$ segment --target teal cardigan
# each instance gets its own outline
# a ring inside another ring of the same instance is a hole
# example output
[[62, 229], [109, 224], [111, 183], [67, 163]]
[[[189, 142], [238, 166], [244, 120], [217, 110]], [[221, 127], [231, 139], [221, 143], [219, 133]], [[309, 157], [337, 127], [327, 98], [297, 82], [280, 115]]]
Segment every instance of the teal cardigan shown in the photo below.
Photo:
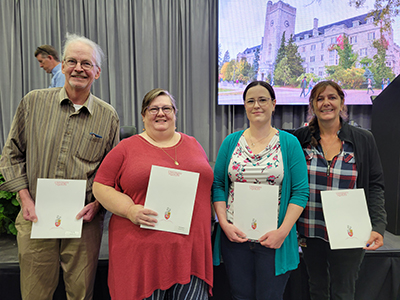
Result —
[[[284, 131], [279, 131], [279, 135], [283, 161], [284, 171], [284, 176], [282, 184], [282, 190], [278, 221], [278, 226], [281, 225], [285, 217], [289, 202], [305, 208], [309, 197], [309, 190], [307, 168], [304, 153], [296, 137]], [[213, 196], [213, 202], [223, 201], [227, 202], [230, 182], [228, 175], [228, 168], [232, 154], [244, 130], [229, 135], [223, 142], [219, 150], [214, 169]], [[295, 224], [279, 249], [276, 249], [275, 260], [275, 275], [285, 274], [287, 271], [296, 269], [299, 263], [299, 257], [296, 228]], [[213, 261], [214, 265], [220, 265], [220, 239], [221, 229], [218, 224], [214, 246]]]

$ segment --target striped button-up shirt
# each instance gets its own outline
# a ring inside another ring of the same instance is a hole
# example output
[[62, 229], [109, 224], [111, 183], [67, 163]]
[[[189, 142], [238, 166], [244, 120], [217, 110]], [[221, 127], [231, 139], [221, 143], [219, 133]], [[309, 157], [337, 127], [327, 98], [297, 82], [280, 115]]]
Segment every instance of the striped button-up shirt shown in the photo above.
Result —
[[0, 162], [0, 172], [4, 177], [6, 181], [0, 186], [0, 190], [15, 192], [28, 187], [31, 196], [35, 201], [37, 178], [87, 179], [86, 198], [86, 204], [95, 200], [92, 194], [92, 185], [97, 169], [105, 156], [119, 141], [119, 118], [114, 108], [110, 105], [91, 94], [81, 108], [77, 111], [68, 97], [64, 88], [54, 88], [50, 89], [35, 90], [27, 94], [22, 100], [16, 112], [8, 138], [4, 147]]

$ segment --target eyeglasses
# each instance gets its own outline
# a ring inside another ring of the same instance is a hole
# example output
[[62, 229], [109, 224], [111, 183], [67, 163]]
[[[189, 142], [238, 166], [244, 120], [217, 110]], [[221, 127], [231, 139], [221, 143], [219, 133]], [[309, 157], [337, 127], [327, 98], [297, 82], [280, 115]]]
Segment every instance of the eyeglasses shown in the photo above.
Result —
[[267, 105], [268, 101], [273, 99], [269, 98], [263, 98], [261, 99], [256, 100], [250, 99], [245, 101], [245, 105], [249, 106], [247, 107], [252, 107], [254, 106], [256, 102], [260, 105], [258, 106], [263, 106]]
[[[84, 60], [79, 62], [82, 68], [85, 70], [90, 70], [95, 66], [90, 61]], [[64, 60], [66, 65], [69, 67], [74, 68], [78, 63], [78, 61], [76, 59], [70, 58], [68, 58]]]
[[150, 114], [154, 115], [159, 113], [160, 109], [161, 109], [164, 114], [170, 114], [174, 110], [173, 106], [167, 106], [159, 107], [155, 106], [151, 106], [147, 108], [146, 108], [149, 112]]

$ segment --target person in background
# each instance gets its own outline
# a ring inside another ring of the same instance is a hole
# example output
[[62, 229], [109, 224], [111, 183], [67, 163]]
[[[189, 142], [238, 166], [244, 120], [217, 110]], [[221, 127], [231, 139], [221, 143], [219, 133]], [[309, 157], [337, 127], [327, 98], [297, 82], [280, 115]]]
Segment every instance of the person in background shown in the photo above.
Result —
[[[304, 257], [308, 272], [311, 299], [319, 300], [330, 299], [354, 299], [356, 281], [365, 250], [375, 250], [383, 245], [383, 236], [386, 225], [386, 213], [384, 207], [384, 186], [383, 173], [378, 152], [373, 135], [369, 131], [349, 125], [345, 120], [347, 116], [345, 103], [344, 92], [338, 84], [332, 81], [322, 81], [313, 88], [309, 100], [309, 111], [310, 117], [309, 126], [298, 129], [294, 133], [301, 143], [307, 163], [310, 188], [310, 199], [297, 224]], [[348, 189], [363, 188], [365, 192], [367, 203], [372, 225], [372, 231], [365, 248], [331, 250], [324, 219], [320, 192], [326, 190]]]
[[369, 94], [370, 89], [372, 93], [373, 95], [374, 93], [374, 92], [372, 88], [372, 82], [371, 78], [368, 78], [367, 83], [367, 94]]
[[312, 89], [314, 85], [314, 83], [313, 78], [311, 78], [308, 86], [308, 90], [306, 95], [305, 96], [305, 97], [309, 94]]
[[[250, 125], [248, 129], [236, 132], [228, 136], [223, 142], [219, 150], [214, 170], [213, 197], [213, 203], [219, 221], [214, 248], [214, 264], [219, 265], [221, 252], [230, 286], [233, 299], [282, 299], [286, 284], [291, 270], [297, 269], [299, 262], [299, 255], [295, 223], [306, 205], [309, 193], [306, 164], [300, 145], [295, 137], [287, 132], [275, 129], [271, 125], [271, 119], [276, 103], [274, 90], [269, 84], [263, 81], [254, 81], [247, 86], [243, 94], [244, 105]], [[248, 240], [243, 232], [234, 225], [235, 211], [235, 195], [234, 182], [244, 182], [279, 186], [279, 208], [277, 214], [277, 229], [263, 234], [257, 241]]]
[[[109, 269], [108, 282], [112, 299], [130, 299], [134, 300], [149, 299], [207, 299], [213, 284], [213, 274], [211, 244], [211, 210], [210, 199], [213, 174], [206, 155], [200, 144], [192, 137], [176, 131], [176, 107], [174, 98], [168, 91], [159, 88], [149, 91], [144, 97], [141, 111], [145, 132], [125, 139], [107, 155], [96, 176], [93, 188], [95, 196], [106, 209], [113, 213], [109, 225]], [[189, 235], [140, 228], [140, 224], [153, 226], [157, 220], [153, 216], [166, 213], [162, 211], [157, 212], [144, 207], [151, 169], [152, 165], [200, 173]]]
[[307, 81], [306, 76], [304, 76], [301, 82], [300, 86], [302, 90], [300, 96], [301, 98], [302, 94], [305, 98], [306, 96], [305, 90], [307, 86]]
[[[92, 195], [92, 184], [97, 170], [104, 157], [119, 142], [119, 117], [112, 106], [91, 94], [90, 89], [94, 80], [99, 78], [101, 71], [102, 50], [96, 43], [84, 37], [67, 33], [63, 54], [62, 71], [66, 77], [64, 88], [34, 90], [27, 94], [21, 101], [14, 118], [11, 129], [0, 159], [0, 172], [6, 181], [0, 186], [0, 190], [19, 193], [21, 204], [21, 210], [16, 220], [20, 273], [21, 292], [23, 300], [30, 299], [51, 300], [58, 284], [60, 264], [62, 268], [67, 299], [92, 299], [94, 283], [102, 234], [103, 214], [100, 210], [100, 204]], [[87, 180], [85, 206], [77, 215], [77, 219], [83, 218], [83, 224], [81, 238], [51, 239], [30, 239], [32, 222], [38, 222], [35, 205], [37, 182], [38, 178], [54, 178]]]
[[65, 77], [61, 69], [62, 66], [57, 52], [53, 46], [49, 45], [42, 45], [36, 49], [34, 55], [38, 61], [41, 68], [47, 72], [52, 74], [51, 84], [50, 84], [49, 88], [58, 87], [63, 87], [65, 83]]

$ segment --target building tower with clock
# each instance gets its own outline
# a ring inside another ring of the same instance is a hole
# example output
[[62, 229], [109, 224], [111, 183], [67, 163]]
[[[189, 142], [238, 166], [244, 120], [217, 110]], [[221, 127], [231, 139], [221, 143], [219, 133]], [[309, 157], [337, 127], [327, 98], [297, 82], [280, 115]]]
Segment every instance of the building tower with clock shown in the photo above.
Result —
[[265, 22], [264, 35], [262, 39], [262, 43], [258, 76], [257, 80], [265, 80], [269, 75], [272, 76], [274, 69], [274, 65], [280, 45], [282, 36], [284, 32], [287, 40], [292, 33], [294, 36], [296, 15], [296, 8], [289, 5], [281, 1], [274, 3], [272, 1], [268, 1], [267, 5]]
[[[254, 61], [255, 53], [260, 50], [259, 63], [259, 69], [257, 75], [257, 80], [266, 80], [273, 78], [273, 74], [275, 67], [275, 62], [281, 42], [282, 36], [285, 31], [286, 42], [293, 33], [294, 42], [298, 48], [298, 53], [303, 60], [302, 64], [305, 73], [312, 73], [322, 79], [328, 75], [326, 71], [326, 66], [339, 65], [339, 56], [336, 50], [332, 50], [332, 46], [337, 44], [343, 36], [347, 36], [352, 47], [353, 53], [357, 54], [359, 59], [355, 63], [355, 68], [363, 68], [361, 61], [364, 58], [374, 59], [374, 55], [377, 54], [377, 49], [374, 47], [373, 42], [381, 39], [381, 35], [380, 26], [374, 25], [374, 18], [367, 13], [349, 18], [325, 25], [319, 26], [319, 20], [313, 17], [313, 27], [307, 30], [295, 33], [296, 8], [280, 0], [275, 3], [268, 1], [267, 4], [264, 28], [264, 35], [261, 40], [261, 44], [245, 49], [245, 51], [237, 55], [237, 60], [246, 59], [251, 65]], [[400, 46], [395, 43], [392, 27], [389, 31], [382, 33], [387, 43], [386, 56], [386, 66], [390, 67], [396, 77], [400, 72]], [[312, 17], [310, 14], [310, 21]]]

